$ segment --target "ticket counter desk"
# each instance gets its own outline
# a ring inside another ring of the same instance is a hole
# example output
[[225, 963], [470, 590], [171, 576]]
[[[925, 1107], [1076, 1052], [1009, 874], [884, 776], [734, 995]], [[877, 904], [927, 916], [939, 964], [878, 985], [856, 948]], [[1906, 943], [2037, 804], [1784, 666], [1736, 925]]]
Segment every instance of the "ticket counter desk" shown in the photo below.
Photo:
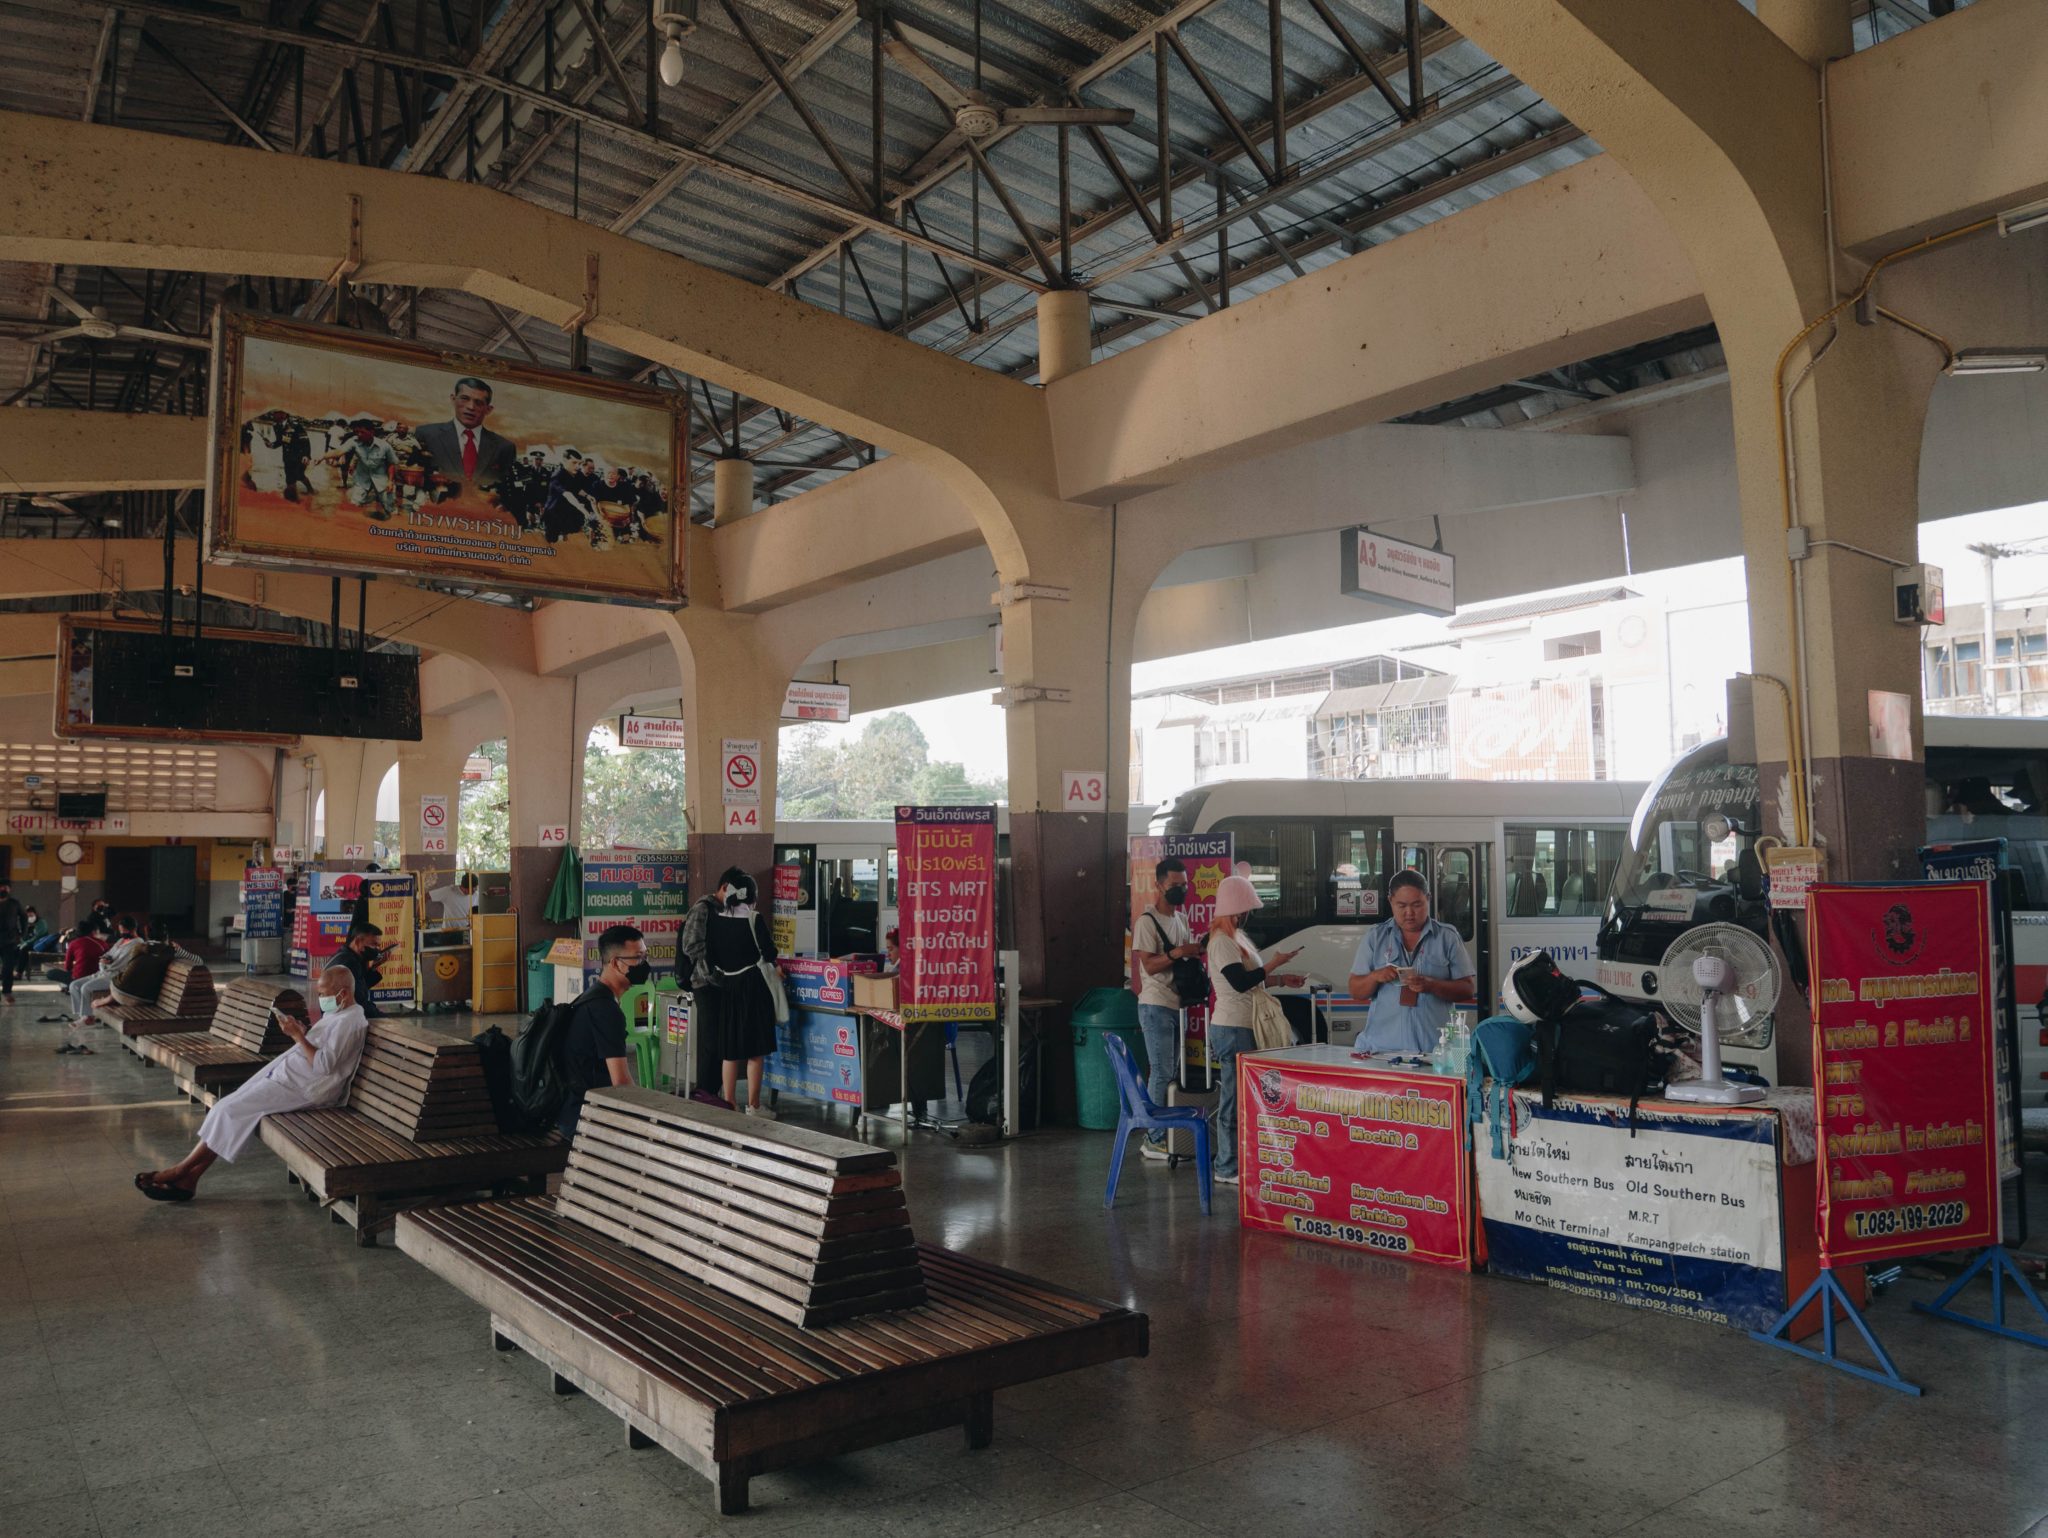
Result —
[[1814, 1104], [1810, 1089], [1780, 1089], [1756, 1104], [1720, 1109], [1648, 1098], [1636, 1104], [1606, 1096], [1558, 1095], [1547, 1109], [1536, 1089], [1516, 1089], [1511, 1116], [1503, 1118], [1503, 1158], [1494, 1158], [1489, 1121], [1467, 1123], [1465, 1081], [1357, 1055], [1344, 1046], [1320, 1044], [1239, 1056], [1240, 1217], [1243, 1225], [1392, 1257], [1489, 1271], [1634, 1306], [1746, 1329], [1766, 1329], [1816, 1276]]

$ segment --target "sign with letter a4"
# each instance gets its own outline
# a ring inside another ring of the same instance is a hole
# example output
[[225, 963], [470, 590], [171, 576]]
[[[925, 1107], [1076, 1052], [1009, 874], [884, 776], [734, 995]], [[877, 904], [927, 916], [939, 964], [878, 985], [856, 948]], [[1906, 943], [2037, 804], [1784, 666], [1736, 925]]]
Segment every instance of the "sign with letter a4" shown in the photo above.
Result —
[[1062, 772], [1061, 811], [1099, 811], [1107, 807], [1107, 771], [1086, 770], [1082, 771], [1067, 770]]
[[729, 804], [725, 805], [725, 833], [755, 833], [761, 830], [758, 806]]

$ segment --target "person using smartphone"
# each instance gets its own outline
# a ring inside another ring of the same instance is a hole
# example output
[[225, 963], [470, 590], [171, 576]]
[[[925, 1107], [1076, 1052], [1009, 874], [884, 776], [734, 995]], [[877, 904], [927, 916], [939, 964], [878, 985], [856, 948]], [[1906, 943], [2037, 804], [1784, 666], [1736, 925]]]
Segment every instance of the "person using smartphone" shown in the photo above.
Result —
[[1426, 880], [1413, 869], [1395, 874], [1387, 887], [1390, 917], [1368, 931], [1357, 950], [1347, 985], [1350, 998], [1370, 1005], [1358, 1046], [1376, 1053], [1427, 1054], [1434, 1046], [1455, 1005], [1476, 999], [1475, 970], [1463, 940], [1453, 928], [1431, 917]]
[[335, 961], [347, 969], [356, 981], [354, 997], [368, 1018], [374, 1018], [382, 1013], [374, 1001], [373, 991], [382, 981], [381, 961], [392, 947], [381, 944], [383, 932], [379, 926], [365, 921], [358, 921], [351, 924], [344, 946], [335, 953]]

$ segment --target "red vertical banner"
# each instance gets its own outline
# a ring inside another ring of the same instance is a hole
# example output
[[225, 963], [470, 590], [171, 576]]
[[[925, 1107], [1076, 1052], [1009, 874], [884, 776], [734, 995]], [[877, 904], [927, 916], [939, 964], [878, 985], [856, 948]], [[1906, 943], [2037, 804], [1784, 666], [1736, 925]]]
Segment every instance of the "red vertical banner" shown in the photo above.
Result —
[[897, 807], [898, 908], [901, 960], [898, 1011], [906, 1023], [995, 1019], [994, 897], [997, 861], [994, 807]]
[[1989, 911], [1983, 885], [1937, 882], [1884, 885], [1815, 884], [1808, 892], [1809, 969], [1814, 1009], [1814, 1056], [1823, 1167], [1819, 1187], [1819, 1235], [1823, 1265], [1836, 1266], [1996, 1244], [2000, 1229]]

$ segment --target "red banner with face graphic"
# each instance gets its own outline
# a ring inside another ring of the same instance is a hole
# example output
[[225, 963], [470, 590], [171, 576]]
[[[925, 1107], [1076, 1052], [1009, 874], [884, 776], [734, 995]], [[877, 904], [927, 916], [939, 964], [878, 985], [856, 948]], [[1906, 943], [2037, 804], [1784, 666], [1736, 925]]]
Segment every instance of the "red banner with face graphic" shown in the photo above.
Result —
[[1239, 1055], [1240, 1216], [1242, 1224], [1390, 1256], [1469, 1269], [1472, 1263], [1469, 1174], [1463, 1079], [1431, 1074], [1372, 1069], [1352, 1062], [1347, 1048], [1312, 1045], [1281, 1052]]
[[1814, 885], [1807, 900], [1815, 1069], [1823, 1166], [1819, 1183], [1819, 1233], [1823, 1265], [1838, 1266], [1997, 1243], [2000, 1219], [1996, 1158], [1993, 1013], [1988, 900], [1983, 884], [1937, 882], [1888, 885]]

